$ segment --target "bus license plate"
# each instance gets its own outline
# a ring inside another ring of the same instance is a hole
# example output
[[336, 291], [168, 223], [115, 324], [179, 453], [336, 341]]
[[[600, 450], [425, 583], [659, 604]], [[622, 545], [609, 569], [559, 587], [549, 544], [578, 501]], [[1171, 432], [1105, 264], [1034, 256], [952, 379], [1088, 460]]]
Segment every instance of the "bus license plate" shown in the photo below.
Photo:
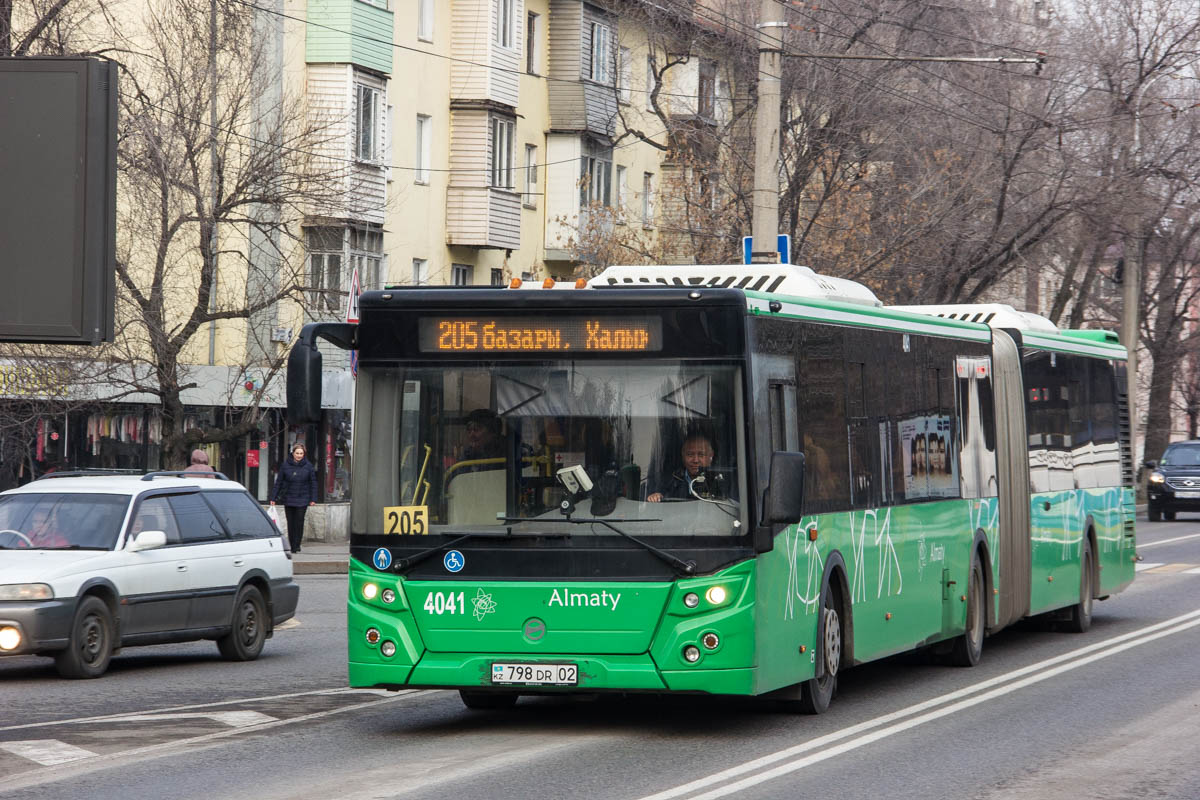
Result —
[[1175, 497], [1181, 499], [1195, 499], [1200, 498], [1200, 491], [1191, 490], [1175, 491]]
[[492, 684], [544, 685], [560, 685], [573, 686], [577, 685], [577, 665], [562, 663], [511, 663], [497, 662], [492, 664]]

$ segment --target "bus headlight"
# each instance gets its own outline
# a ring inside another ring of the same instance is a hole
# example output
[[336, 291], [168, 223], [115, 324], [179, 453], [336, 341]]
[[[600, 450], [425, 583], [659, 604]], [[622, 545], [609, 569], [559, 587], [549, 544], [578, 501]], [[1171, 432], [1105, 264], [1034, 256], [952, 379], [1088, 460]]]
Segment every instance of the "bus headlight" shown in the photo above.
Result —
[[682, 654], [684, 659], [689, 663], [694, 663], [698, 661], [701, 654], [699, 648], [694, 645], [689, 644], [683, 648]]
[[1149, 474], [1149, 482], [1153, 484], [1160, 484], [1164, 483], [1165, 479], [1164, 475], [1160, 472], [1156, 471]]
[[383, 642], [380, 647], [381, 654], [385, 657], [393, 657], [396, 651], [396, 644], [389, 640]]
[[10, 651], [16, 649], [21, 643], [21, 633], [16, 627], [6, 626], [0, 629], [0, 650], [6, 650]]
[[724, 587], [720, 586], [711, 586], [706, 593], [706, 598], [710, 604], [719, 605], [723, 603], [727, 597], [727, 593]]
[[394, 602], [396, 598], [395, 592], [392, 589], [388, 588], [382, 591], [381, 596], [382, 601], [387, 604], [390, 604]]
[[378, 595], [378, 586], [373, 583], [365, 583], [362, 589], [363, 597], [367, 600], [372, 600]]
[[699, 603], [699, 596], [694, 592], [689, 592], [683, 596], [683, 601], [684, 605], [689, 608], [696, 608]]

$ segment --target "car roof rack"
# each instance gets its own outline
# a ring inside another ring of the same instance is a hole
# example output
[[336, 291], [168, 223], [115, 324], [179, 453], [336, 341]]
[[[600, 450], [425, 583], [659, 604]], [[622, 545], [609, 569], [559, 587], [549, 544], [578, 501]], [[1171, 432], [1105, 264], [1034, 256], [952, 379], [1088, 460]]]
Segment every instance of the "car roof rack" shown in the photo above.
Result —
[[157, 471], [149, 472], [142, 476], [141, 480], [146, 481], [150, 481], [160, 477], [198, 477], [217, 478], [228, 481], [232, 480], [220, 472], [212, 471], [180, 470], [178, 471]]
[[97, 469], [95, 470], [84, 470], [58, 471], [41, 475], [38, 480], [57, 478], [76, 477], [102, 477], [125, 476], [138, 476], [143, 473], [139, 470], [111, 470]]

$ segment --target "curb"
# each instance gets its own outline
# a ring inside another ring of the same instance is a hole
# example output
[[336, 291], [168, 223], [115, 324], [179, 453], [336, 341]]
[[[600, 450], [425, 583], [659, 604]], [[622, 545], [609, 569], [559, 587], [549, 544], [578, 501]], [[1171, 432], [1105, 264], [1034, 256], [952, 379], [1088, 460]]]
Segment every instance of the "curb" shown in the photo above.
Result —
[[307, 561], [293, 560], [293, 574], [346, 574], [348, 570], [348, 560], [317, 560]]

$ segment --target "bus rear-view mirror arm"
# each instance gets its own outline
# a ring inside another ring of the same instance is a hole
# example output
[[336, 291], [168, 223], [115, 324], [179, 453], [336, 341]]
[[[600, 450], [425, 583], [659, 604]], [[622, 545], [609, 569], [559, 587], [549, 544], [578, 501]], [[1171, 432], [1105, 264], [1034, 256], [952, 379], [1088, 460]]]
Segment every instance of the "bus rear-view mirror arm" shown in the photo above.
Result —
[[356, 324], [324, 322], [305, 324], [288, 357], [287, 393], [288, 420], [291, 425], [316, 423], [320, 421], [321, 411], [322, 356], [317, 347], [317, 338], [324, 338], [340, 348], [349, 350], [355, 348], [357, 328]]

